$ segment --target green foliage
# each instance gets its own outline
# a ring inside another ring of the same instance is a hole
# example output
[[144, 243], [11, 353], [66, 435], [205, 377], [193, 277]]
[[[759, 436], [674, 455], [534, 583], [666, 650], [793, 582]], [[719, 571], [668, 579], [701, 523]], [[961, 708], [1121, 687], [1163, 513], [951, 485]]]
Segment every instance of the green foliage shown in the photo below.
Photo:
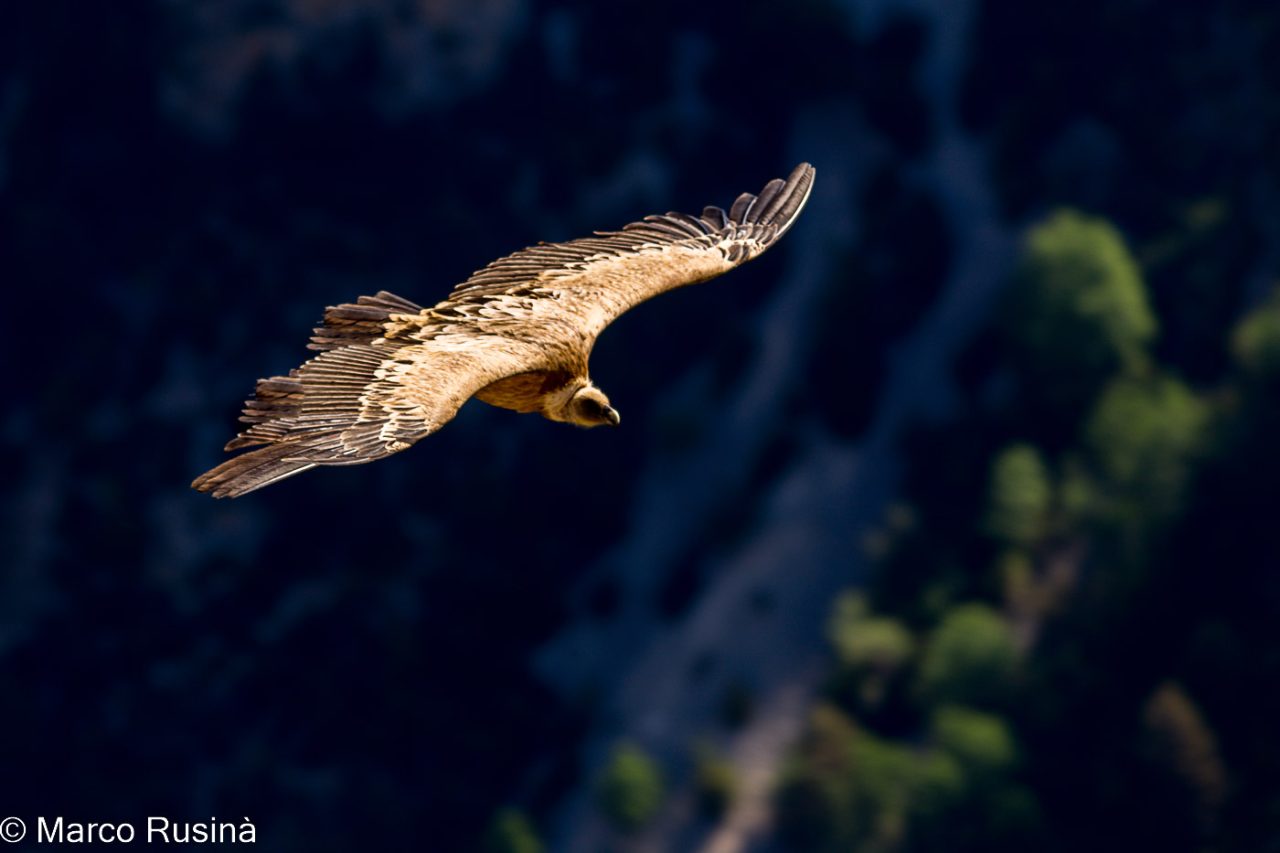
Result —
[[514, 809], [503, 809], [496, 814], [489, 827], [483, 846], [484, 853], [541, 853], [545, 849], [531, 824], [521, 811]]
[[892, 688], [901, 682], [904, 669], [915, 654], [915, 638], [899, 620], [872, 614], [864, 594], [856, 591], [847, 591], [838, 596], [828, 626], [828, 635], [843, 667], [832, 687], [861, 709], [874, 712], [883, 708]]
[[1057, 493], [1057, 504], [1063, 516], [1065, 527], [1078, 526], [1094, 514], [1098, 503], [1097, 484], [1089, 474], [1086, 465], [1077, 453], [1066, 459], [1062, 464]]
[[909, 660], [914, 652], [914, 640], [910, 632], [896, 619], [872, 615], [864, 594], [856, 591], [846, 591], [838, 597], [828, 627], [828, 635], [841, 661], [848, 666], [873, 668], [882, 671], [895, 671]]
[[615, 748], [610, 760], [599, 781], [597, 790], [600, 806], [608, 818], [620, 829], [633, 830], [643, 826], [658, 812], [663, 796], [663, 782], [657, 765], [639, 748], [630, 744], [621, 744]]
[[1039, 608], [1038, 586], [1033, 563], [1024, 552], [1011, 548], [1002, 554], [997, 563], [997, 567], [1004, 605], [1007, 613], [1015, 620], [1035, 613]]
[[955, 762], [943, 754], [936, 752], [921, 752], [908, 745], [862, 733], [855, 741], [854, 748], [856, 794], [854, 804], [855, 812], [863, 816], [863, 826], [869, 831], [864, 835], [882, 843], [902, 844], [913, 819], [935, 817], [963, 792], [963, 777]]
[[1029, 444], [1015, 444], [1005, 449], [994, 460], [990, 477], [986, 526], [989, 532], [1008, 543], [1016, 545], [1032, 545], [1044, 535], [1053, 496], [1053, 491], [1048, 471], [1038, 450]]
[[1252, 311], [1242, 319], [1231, 334], [1230, 343], [1232, 353], [1239, 364], [1251, 372], [1268, 376], [1280, 375], [1280, 288], [1276, 288], [1267, 301]]
[[1011, 770], [1017, 759], [1017, 750], [1013, 736], [1006, 722], [999, 716], [955, 705], [939, 707], [934, 713], [931, 722], [931, 735], [933, 742], [957, 760], [968, 775], [978, 781], [990, 779]]
[[915, 824], [920, 825], [941, 820], [966, 794], [966, 782], [962, 768], [953, 756], [942, 750], [912, 751], [914, 762], [910, 786], [912, 800], [910, 813]]
[[963, 794], [964, 782], [960, 766], [950, 755], [936, 750], [919, 750], [909, 745], [883, 739], [857, 727], [851, 720], [829, 705], [817, 708], [799, 751], [785, 773], [778, 800], [780, 826], [791, 849], [834, 852], [855, 849], [897, 849], [908, 839], [913, 825], [932, 820], [949, 810]]
[[777, 796], [779, 828], [790, 849], [809, 851], [833, 850], [842, 842], [848, 847], [857, 827], [853, 806], [855, 788], [854, 777], [854, 744], [858, 732], [852, 721], [831, 705], [819, 705], [812, 713], [809, 725], [795, 754], [784, 769]]
[[999, 702], [1008, 694], [1018, 661], [1018, 652], [1010, 626], [1000, 615], [985, 604], [970, 603], [950, 609], [928, 639], [920, 669], [919, 684], [923, 698], [933, 703], [953, 702], [980, 706]]
[[1139, 378], [1120, 377], [1110, 383], [1099, 400], [1085, 428], [1085, 438], [1110, 489], [1148, 514], [1163, 514], [1177, 507], [1190, 474], [1195, 453], [1202, 445], [1208, 420], [1208, 406], [1183, 384], [1169, 377]]
[[706, 744], [700, 744], [695, 750], [695, 762], [694, 781], [699, 809], [708, 818], [718, 818], [726, 811], [735, 796], [737, 784], [732, 765]]
[[1137, 264], [1119, 232], [1106, 221], [1071, 210], [1060, 210], [1029, 232], [1009, 296], [1006, 329], [1018, 352], [1019, 365], [1028, 371], [1042, 394], [1060, 404], [1074, 404], [1086, 399], [1097, 385], [1117, 370], [1134, 371], [1146, 363], [1146, 349], [1158, 329]]

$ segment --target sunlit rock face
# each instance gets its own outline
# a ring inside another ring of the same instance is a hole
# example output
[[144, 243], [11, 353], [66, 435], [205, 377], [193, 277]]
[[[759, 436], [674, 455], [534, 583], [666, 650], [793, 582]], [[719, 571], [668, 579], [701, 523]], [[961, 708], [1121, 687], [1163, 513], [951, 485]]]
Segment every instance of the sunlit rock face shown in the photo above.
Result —
[[366, 84], [361, 95], [388, 118], [454, 102], [484, 89], [501, 72], [506, 51], [527, 18], [526, 0], [238, 0], [234, 2], [191, 2], [165, 0], [162, 25], [167, 31], [164, 43], [172, 45], [160, 94], [165, 107], [176, 119], [201, 135], [224, 137], [234, 130], [236, 109], [249, 84], [257, 78], [270, 78], [274, 85], [297, 97], [316, 81], [331, 78], [350, 79], [354, 67]]

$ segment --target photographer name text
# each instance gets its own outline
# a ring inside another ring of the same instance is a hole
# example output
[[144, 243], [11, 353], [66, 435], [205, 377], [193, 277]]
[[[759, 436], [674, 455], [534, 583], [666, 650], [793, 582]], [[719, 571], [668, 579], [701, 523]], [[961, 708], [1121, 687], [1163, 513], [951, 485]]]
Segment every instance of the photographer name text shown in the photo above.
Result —
[[49, 818], [37, 817], [29, 835], [27, 825], [20, 818], [12, 817], [0, 821], [0, 841], [15, 843], [25, 838], [38, 844], [199, 844], [256, 843], [256, 829], [248, 817], [239, 822], [211, 819], [204, 821], [176, 821], [166, 817], [150, 816], [141, 827], [130, 822], [83, 822], [67, 820], [61, 816]]

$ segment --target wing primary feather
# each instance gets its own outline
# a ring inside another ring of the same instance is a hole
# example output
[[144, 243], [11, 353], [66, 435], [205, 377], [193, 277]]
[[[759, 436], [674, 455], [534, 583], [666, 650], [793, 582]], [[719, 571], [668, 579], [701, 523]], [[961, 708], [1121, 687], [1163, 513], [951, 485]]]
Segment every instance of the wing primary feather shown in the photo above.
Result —
[[758, 222], [764, 220], [768, 209], [785, 185], [783, 179], [773, 179], [767, 183], [758, 195], [756, 200], [749, 213], [744, 216], [743, 222]]
[[295, 449], [290, 443], [279, 443], [245, 453], [228, 460], [197, 478], [191, 485], [197, 490], [210, 493], [214, 498], [238, 497], [315, 467], [313, 462], [288, 458]]
[[699, 236], [710, 232], [706, 224], [698, 218], [685, 213], [675, 212], [669, 212], [665, 217], [668, 221], [673, 220], [686, 227], [695, 236]]
[[353, 344], [367, 343], [385, 334], [385, 325], [391, 314], [417, 314], [423, 311], [421, 307], [412, 302], [385, 291], [381, 291], [374, 296], [360, 296], [356, 302], [332, 306], [326, 309], [322, 325], [314, 329], [308, 348], [314, 350], [329, 351]]
[[743, 223], [750, 209], [756, 198], [753, 194], [745, 192], [738, 196], [732, 205], [729, 212], [729, 218], [732, 223]]
[[422, 307], [413, 302], [386, 291], [379, 291], [375, 296], [359, 296], [356, 304], [365, 305], [374, 305], [387, 308], [397, 313], [414, 314], [421, 312]]
[[780, 226], [774, 239], [781, 235], [795, 218], [806, 201], [811, 190], [814, 173], [813, 167], [806, 163], [801, 163], [792, 171], [784, 185], [773, 197], [768, 205], [760, 212], [758, 221], [763, 224], [776, 224]]
[[[624, 226], [620, 231], [597, 231], [591, 236], [562, 243], [541, 243], [490, 263], [454, 289], [449, 298], [431, 311], [437, 313], [454, 310], [463, 303], [483, 303], [512, 296], [516, 289], [535, 283], [548, 292], [557, 292], [556, 280], [588, 274], [593, 264], [643, 255], [650, 249], [680, 244], [692, 251], [711, 251], [734, 266], [757, 256], [788, 229], [808, 195], [813, 175], [812, 167], [802, 162], [784, 179], [774, 179], [766, 183], [758, 195], [741, 193], [727, 211], [713, 205], [704, 208], [700, 217], [677, 212], [648, 216]], [[631, 297], [619, 304], [637, 304]], [[672, 279], [672, 287], [680, 284], [678, 277]], [[705, 273], [699, 273], [697, 280], [705, 280]], [[644, 263], [664, 263], [655, 259]]]

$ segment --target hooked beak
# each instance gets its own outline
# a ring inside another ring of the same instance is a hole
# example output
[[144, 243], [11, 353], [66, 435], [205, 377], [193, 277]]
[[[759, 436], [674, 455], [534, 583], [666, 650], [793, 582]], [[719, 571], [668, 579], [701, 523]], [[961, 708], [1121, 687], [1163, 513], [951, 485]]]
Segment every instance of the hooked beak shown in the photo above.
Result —
[[618, 426], [620, 423], [620, 416], [618, 412], [611, 407], [606, 407], [604, 414], [608, 422], [612, 426]]

